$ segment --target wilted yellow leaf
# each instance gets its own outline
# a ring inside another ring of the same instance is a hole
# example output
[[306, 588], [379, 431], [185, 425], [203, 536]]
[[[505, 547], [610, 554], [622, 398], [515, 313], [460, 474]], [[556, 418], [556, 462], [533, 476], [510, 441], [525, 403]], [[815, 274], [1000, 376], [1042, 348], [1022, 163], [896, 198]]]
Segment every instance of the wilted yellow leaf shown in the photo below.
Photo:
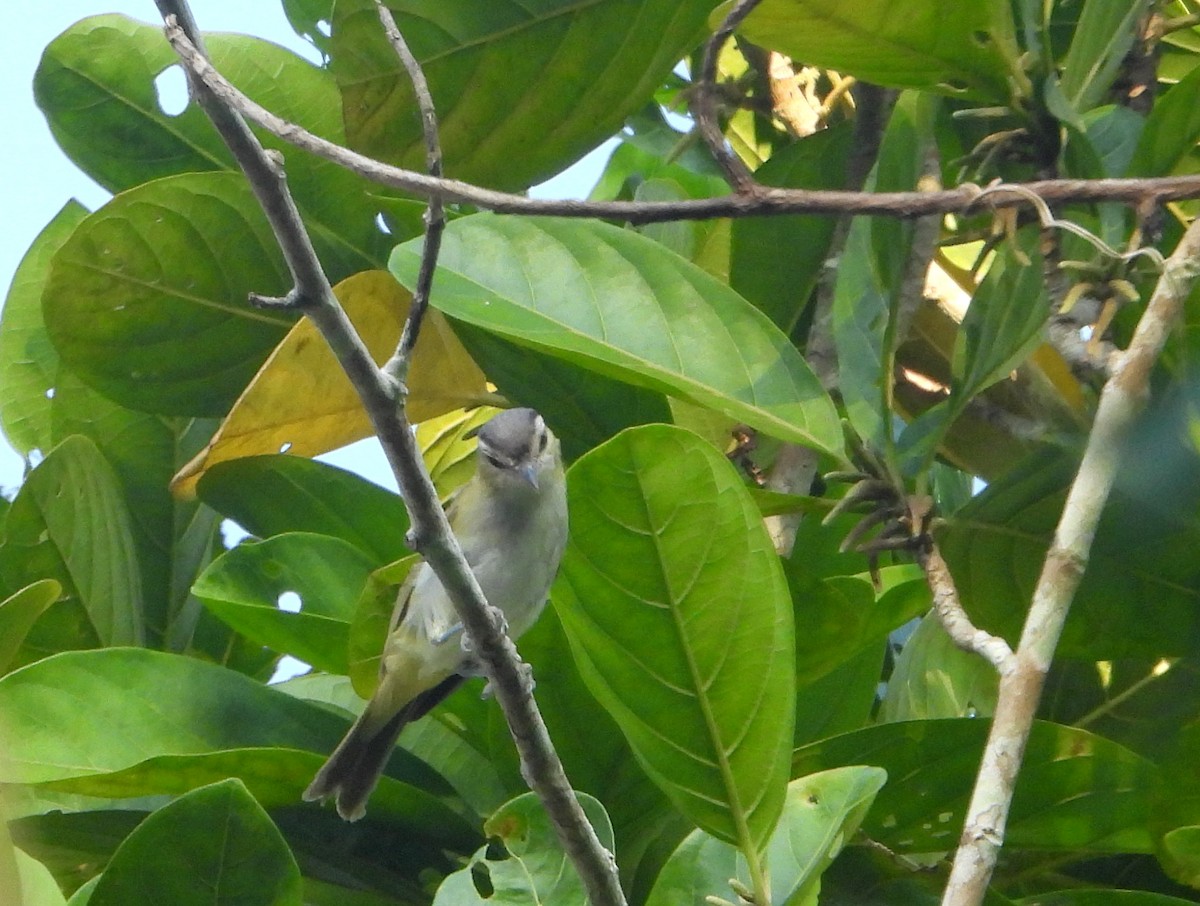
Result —
[[[371, 427], [357, 394], [309, 319], [298, 322], [276, 348], [242, 394], [209, 444], [173, 478], [171, 488], [176, 497], [191, 498], [202, 474], [217, 463], [248, 456], [282, 452], [309, 457], [332, 450], [371, 435]], [[414, 423], [464, 407], [486, 396], [485, 377], [453, 334], [444, 316], [431, 308], [425, 319], [409, 370], [407, 412]], [[385, 271], [367, 271], [348, 277], [333, 290], [378, 364], [394, 351], [412, 296]]]

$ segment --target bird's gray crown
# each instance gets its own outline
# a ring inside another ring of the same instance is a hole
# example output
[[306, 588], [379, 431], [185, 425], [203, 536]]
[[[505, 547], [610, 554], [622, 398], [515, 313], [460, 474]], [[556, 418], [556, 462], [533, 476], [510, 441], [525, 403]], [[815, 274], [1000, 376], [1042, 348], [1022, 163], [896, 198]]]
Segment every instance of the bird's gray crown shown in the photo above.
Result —
[[490, 452], [511, 461], [516, 461], [529, 458], [532, 446], [539, 434], [541, 416], [532, 408], [515, 408], [500, 412], [481, 427], [478, 432], [479, 442]]

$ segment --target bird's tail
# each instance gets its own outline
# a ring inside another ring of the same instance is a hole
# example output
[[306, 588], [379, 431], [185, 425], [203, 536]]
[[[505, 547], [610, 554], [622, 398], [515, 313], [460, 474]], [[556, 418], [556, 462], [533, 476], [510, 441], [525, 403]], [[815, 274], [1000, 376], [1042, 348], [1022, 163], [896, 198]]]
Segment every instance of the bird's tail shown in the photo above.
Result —
[[376, 786], [401, 731], [408, 723], [423, 716], [465, 681], [461, 675], [451, 675], [437, 685], [419, 694], [382, 724], [372, 701], [357, 720], [303, 793], [304, 801], [316, 801], [334, 797], [339, 816], [348, 821], [356, 821], [365, 815], [367, 801]]

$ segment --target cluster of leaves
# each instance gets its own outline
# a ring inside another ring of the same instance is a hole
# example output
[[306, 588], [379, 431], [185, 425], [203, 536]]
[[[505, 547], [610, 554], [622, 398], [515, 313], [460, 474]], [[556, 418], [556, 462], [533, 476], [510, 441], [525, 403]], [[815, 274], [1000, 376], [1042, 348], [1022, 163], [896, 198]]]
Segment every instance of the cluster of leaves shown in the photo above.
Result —
[[[1091, 392], [1039, 338], [1051, 306], [1034, 228], [1011, 236], [981, 279], [964, 267], [990, 226], [985, 215], [946, 225], [937, 263], [973, 300], [961, 326], [930, 304], [896, 328], [918, 228], [892, 219], [852, 220], [832, 286], [831, 327], [840, 373], [836, 407], [804, 360], [813, 293], [836, 232], [830, 219], [800, 217], [629, 228], [617, 223], [501, 218], [459, 209], [448, 229], [428, 323], [413, 367], [411, 409], [438, 488], [447, 494], [471, 471], [465, 431], [485, 417], [486, 375], [508, 399], [539, 408], [565, 442], [573, 535], [548, 612], [520, 644], [538, 679], [537, 698], [572, 780], [638, 904], [733, 899], [732, 877], [777, 903], [933, 901], [961, 822], [995, 694], [995, 678], [925, 617], [894, 659], [888, 635], [926, 612], [929, 594], [913, 565], [887, 564], [874, 585], [863, 556], [838, 550], [849, 524], [802, 521], [792, 556], [777, 555], [761, 519], [781, 501], [756, 492], [720, 451], [735, 423], [844, 461], [842, 418], [904, 479], [932, 489], [945, 521], [940, 540], [974, 619], [1013, 640], [1070, 480]], [[174, 117], [158, 107], [154, 78], [174, 60], [157, 26], [102, 15], [79, 22], [47, 47], [34, 88], [63, 150], [115, 196], [95, 213], [69, 202], [27, 252], [0, 321], [0, 425], [35, 466], [3, 514], [0, 566], [0, 769], [9, 820], [0, 847], [0, 890], [21, 890], [21, 903], [337, 903], [478, 902], [493, 895], [569, 904], [583, 895], [524, 786], [499, 710], [469, 686], [405, 733], [363, 822], [350, 827], [299, 795], [371, 687], [394, 590], [407, 568], [401, 501], [358, 477], [304, 458], [367, 434], [350, 389], [308, 327], [244, 305], [248, 293], [283, 294], [288, 278], [269, 228], [228, 153], [194, 105]], [[1086, 886], [1135, 888], [1122, 902], [1166, 904], [1200, 876], [1197, 764], [1200, 472], [1189, 436], [1188, 331], [1163, 370], [1161, 392], [1100, 532], [1020, 780], [994, 899], [1081, 904], [1097, 901]], [[889, 0], [763, 0], [721, 67], [754, 101], [756, 47], [899, 90], [866, 187], [911, 190], [932, 158], [943, 177], [1157, 175], [1195, 169], [1200, 37], [1183, 30], [1166, 46], [1161, 73], [1173, 83], [1147, 115], [1112, 100], [1149, 2], [907, 2], [902, 18]], [[718, 11], [713, 0], [499, 3], [489, 0], [393, 3], [437, 99], [449, 176], [524, 191], [618, 131], [621, 139], [594, 197], [668, 200], [727, 192], [718, 170], [661, 112], [690, 88], [671, 68], [698, 48]], [[210, 35], [214, 64], [259, 103], [327, 138], [391, 162], [419, 166], [423, 155], [410, 85], [382, 34], [370, 0], [284, 0], [291, 22], [327, 56], [321, 67], [250, 36]], [[380, 358], [394, 343], [419, 261], [419, 206], [284, 146], [288, 179], [338, 295]], [[800, 188], [841, 187], [856, 143], [849, 120], [797, 139], [752, 102], [725, 117], [731, 143], [763, 183]], [[1082, 206], [1061, 212], [1119, 246], [1135, 228], [1124, 208]], [[316, 672], [268, 686], [282, 655], [304, 659]], [[1012, 418], [1044, 424], [1048, 446], [1004, 429]], [[228, 517], [255, 539], [225, 551], [219, 524]], [[934, 378], [936, 394], [892, 381], [905, 368]], [[1169, 249], [1183, 212], [1173, 211], [1161, 232]], [[1152, 277], [1121, 272], [1144, 296]], [[1064, 240], [1062, 258], [1095, 257]], [[976, 475], [992, 484], [969, 500]]]

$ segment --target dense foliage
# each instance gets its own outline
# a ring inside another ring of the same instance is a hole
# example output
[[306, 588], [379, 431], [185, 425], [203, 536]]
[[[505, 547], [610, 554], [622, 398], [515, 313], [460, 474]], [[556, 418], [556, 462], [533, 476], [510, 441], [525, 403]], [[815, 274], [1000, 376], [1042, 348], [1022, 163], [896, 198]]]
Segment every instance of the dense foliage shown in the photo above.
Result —
[[[819, 451], [822, 471], [844, 469], [856, 450], [938, 506], [936, 535], [973, 620], [1014, 642], [1091, 421], [1106, 343], [1122, 347], [1156, 278], [1153, 260], [1111, 253], [1146, 246], [1169, 254], [1195, 206], [1187, 202], [1148, 212], [1109, 202], [1056, 208], [1112, 250], [1030, 216], [999, 218], [984, 205], [944, 221], [798, 216], [633, 226], [589, 220], [516, 218], [454, 208], [411, 383], [410, 410], [439, 491], [447, 495], [471, 473], [468, 429], [486, 418], [489, 380], [510, 401], [538, 408], [565, 443], [572, 539], [546, 615], [520, 642], [551, 736], [635, 904], [697, 903], [768, 865], [772, 903], [933, 903], [943, 886], [997, 692], [993, 668], [954, 647], [933, 616], [925, 577], [905, 555], [839, 549], [861, 515], [822, 520], [845, 486], [794, 498], [758, 489], [752, 475], [789, 443]], [[402, 502], [362, 478], [306, 458], [368, 434], [351, 388], [308, 325], [245, 304], [248, 293], [284, 294], [289, 274], [252, 192], [200, 109], [163, 113], [153, 80], [176, 60], [158, 25], [105, 14], [79, 22], [46, 48], [34, 90], [64, 153], [114, 196], [96, 212], [69, 201], [28, 250], [0, 319], [0, 427], [32, 466], [0, 519], [0, 775], [8, 821], [0, 840], [0, 890], [20, 904], [324, 904], [582, 902], [581, 889], [524, 783], [499, 709], [471, 683], [404, 734], [363, 822], [348, 825], [299, 796], [372, 686], [395, 589], [409, 565]], [[794, 188], [842, 188], [867, 150], [866, 190], [1056, 177], [1155, 176], [1194, 172], [1200, 162], [1200, 33], [1190, 20], [1147, 44], [1145, 25], [1192, 14], [1192, 3], [1100, 0], [764, 0], [720, 56], [722, 120], [730, 146], [763, 183]], [[1200, 887], [1200, 478], [1191, 365], [1197, 304], [1155, 373], [1155, 394], [1101, 525], [1022, 768], [993, 902], [1166, 906]], [[712, 0], [392, 0], [400, 27], [425, 67], [439, 111], [448, 176], [523, 192], [615, 134], [620, 140], [592, 198], [660, 200], [724, 195], [727, 182], [682, 117], [702, 44], [724, 11]], [[320, 67], [253, 36], [210, 35], [215, 66], [262, 105], [326, 138], [416, 170], [425, 159], [410, 83], [384, 38], [371, 0], [283, 0], [291, 23], [326, 56]], [[338, 296], [378, 357], [392, 349], [419, 265], [422, 205], [267, 138], [284, 156], [289, 181]], [[762, 517], [803, 512], [792, 553], [780, 557]], [[311, 674], [268, 685], [283, 654], [313, 665]], [[758, 447], [726, 457], [734, 425], [752, 427]], [[837, 352], [833, 371], [805, 357], [820, 340]], [[252, 534], [230, 550], [221, 539], [226, 518]], [[870, 108], [883, 124], [872, 143], [861, 121]], [[1047, 343], [1049, 321], [1075, 342]]]

